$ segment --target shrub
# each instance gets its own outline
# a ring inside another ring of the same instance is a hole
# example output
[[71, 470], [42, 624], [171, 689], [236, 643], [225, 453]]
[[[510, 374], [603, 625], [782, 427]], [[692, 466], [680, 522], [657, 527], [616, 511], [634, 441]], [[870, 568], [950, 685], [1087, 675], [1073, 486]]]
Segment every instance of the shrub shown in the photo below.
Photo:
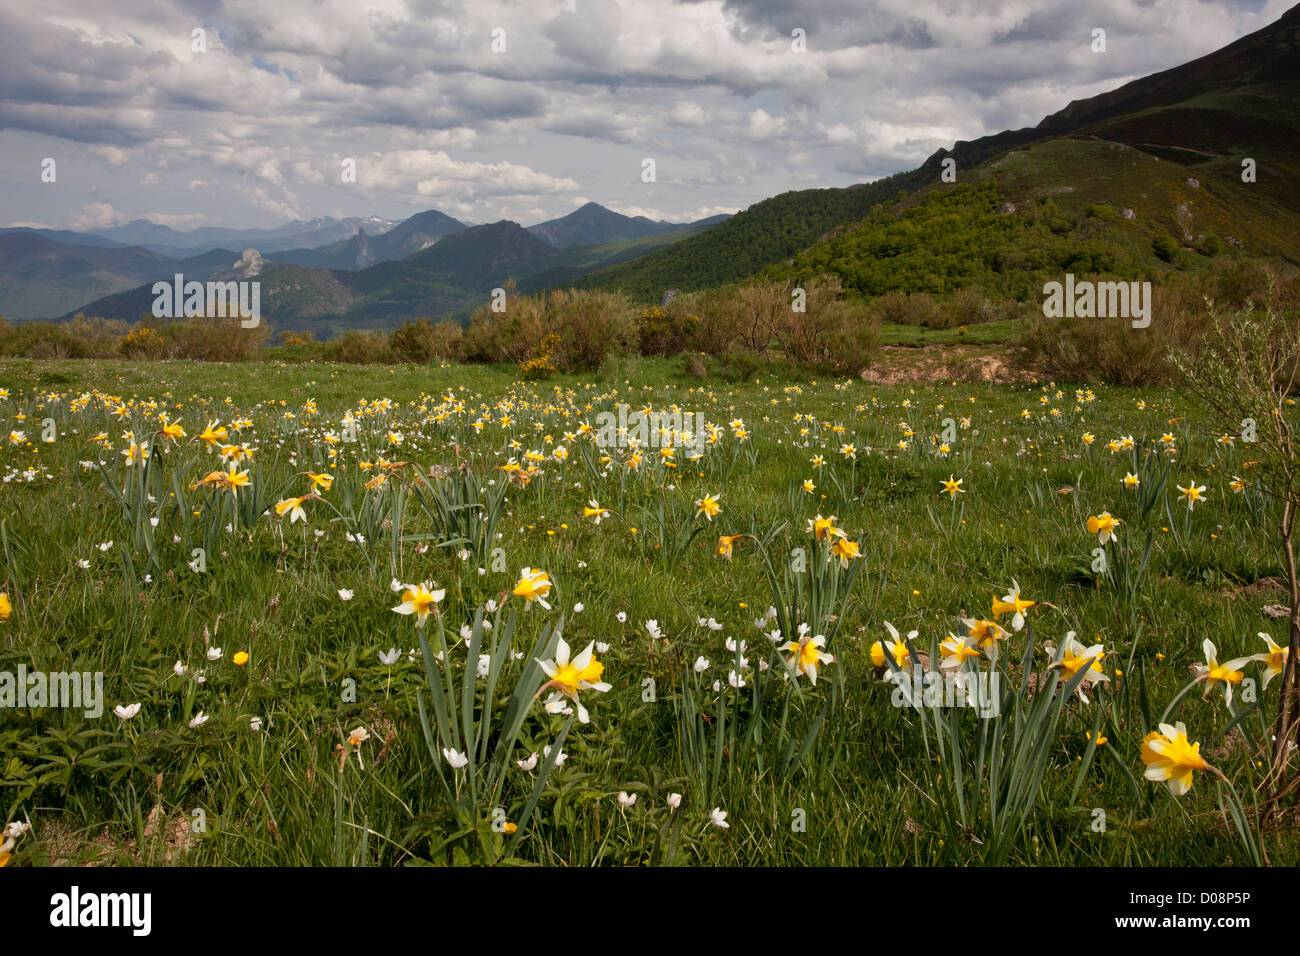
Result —
[[463, 354], [468, 361], [521, 363], [536, 358], [538, 345], [549, 335], [557, 336], [550, 349], [552, 360], [557, 369], [594, 371], [609, 356], [627, 354], [634, 350], [637, 340], [637, 328], [630, 304], [622, 294], [591, 290], [556, 290], [533, 296], [520, 296], [508, 285], [504, 312], [495, 312], [487, 304], [472, 314], [463, 338]]
[[840, 374], [857, 374], [870, 365], [879, 344], [878, 324], [862, 303], [845, 301], [841, 296], [842, 286], [837, 276], [804, 282], [805, 310], [799, 313], [788, 305], [775, 318], [775, 337], [787, 357], [809, 369]]
[[148, 325], [140, 324], [130, 330], [117, 342], [116, 349], [121, 355], [130, 358], [160, 359], [166, 354], [167, 341], [158, 330]]
[[692, 337], [694, 350], [710, 355], [724, 355], [741, 347], [740, 330], [740, 314], [729, 303], [731, 293], [723, 289], [715, 289], [693, 294], [689, 298], [693, 305], [693, 313], [699, 317]]
[[525, 380], [534, 381], [549, 377], [558, 371], [554, 356], [555, 351], [561, 346], [560, 337], [554, 333], [545, 336], [535, 347], [531, 356], [527, 359], [519, 363], [519, 371]]
[[783, 283], [769, 280], [756, 280], [740, 286], [731, 298], [730, 304], [737, 314], [737, 329], [740, 340], [746, 350], [761, 355], [768, 351], [779, 326], [791, 312], [791, 287]]
[[637, 339], [637, 331], [630, 304], [621, 293], [571, 289], [551, 291], [545, 298], [544, 313], [548, 333], [559, 337], [552, 351], [557, 364], [569, 370], [589, 371], [598, 368], [608, 356], [627, 354], [634, 350]]
[[504, 311], [494, 312], [489, 304], [482, 306], [472, 314], [462, 340], [464, 355], [467, 361], [495, 363], [508, 361], [518, 363], [528, 359], [545, 334], [542, 302], [540, 296], [521, 296], [517, 294], [512, 283], [507, 283]]
[[950, 302], [939, 308], [939, 317], [932, 321], [942, 328], [951, 328], [993, 322], [1015, 317], [1020, 311], [1020, 305], [1011, 300], [996, 301], [986, 296], [982, 290], [974, 286], [968, 286], [957, 293]]
[[417, 364], [425, 364], [431, 361], [453, 360], [460, 357], [463, 331], [459, 325], [446, 319], [435, 324], [428, 317], [407, 322], [391, 333], [388, 346], [395, 360]]
[[685, 353], [682, 357], [682, 371], [684, 375], [695, 378], [705, 378], [710, 374], [705, 360], [706, 356], [700, 353]]
[[364, 332], [350, 328], [340, 337], [329, 342], [326, 351], [326, 357], [328, 361], [352, 364], [382, 364], [390, 360], [392, 354], [388, 345], [388, 336], [378, 331]]
[[720, 356], [720, 363], [724, 376], [729, 379], [743, 382], [749, 380], [762, 371], [766, 364], [762, 357], [751, 351], [740, 350], [725, 353]]
[[197, 318], [180, 321], [167, 321], [151, 327], [160, 332], [166, 342], [165, 357], [217, 362], [243, 361], [256, 356], [271, 332], [264, 322], [250, 328], [243, 327], [238, 316]]
[[61, 326], [46, 322], [31, 322], [13, 327], [5, 333], [0, 349], [4, 354], [40, 359], [83, 358], [89, 356], [89, 350], [85, 344], [71, 335]]
[[1278, 309], [1288, 310], [1300, 306], [1300, 287], [1295, 270], [1259, 261], [1235, 258], [1215, 263], [1211, 272], [1206, 294], [1219, 306], [1235, 311], [1245, 310], [1249, 304], [1260, 305], [1271, 290], [1278, 301]]
[[1123, 385], [1160, 384], [1172, 381], [1172, 370], [1165, 358], [1167, 339], [1154, 319], [1150, 328], [1133, 330], [1129, 318], [1048, 318], [1039, 311], [1029, 315], [1023, 328], [1020, 344], [1024, 351], [1021, 361], [1059, 380], [1091, 383], [1104, 382]]
[[872, 310], [882, 323], [933, 327], [943, 321], [940, 315], [940, 308], [932, 295], [924, 292], [907, 294], [895, 290], [878, 297], [872, 303]]
[[1231, 309], [1242, 309], [1248, 301], [1291, 314], [1300, 304], [1295, 272], [1257, 262], [1239, 261], [1202, 277], [1174, 275], [1153, 290], [1150, 327], [1133, 330], [1130, 319], [1045, 318], [1038, 309], [1031, 311], [1021, 332], [1022, 361], [1059, 380], [1096, 382], [1101, 381], [1122, 385], [1169, 384], [1178, 376], [1169, 356], [1172, 350], [1195, 359], [1211, 326], [1206, 300]]
[[1177, 241], [1166, 232], [1152, 241], [1152, 249], [1155, 255], [1163, 261], [1172, 263], [1177, 255], [1179, 248]]
[[130, 324], [122, 320], [88, 317], [80, 313], [62, 325], [66, 332], [83, 343], [92, 357], [103, 358], [113, 356], [116, 351], [117, 343], [130, 331]]
[[642, 310], [637, 317], [637, 335], [641, 355], [676, 355], [687, 349], [700, 325], [700, 319], [688, 306], [693, 303], [679, 295], [675, 297], [665, 306], [656, 306]]

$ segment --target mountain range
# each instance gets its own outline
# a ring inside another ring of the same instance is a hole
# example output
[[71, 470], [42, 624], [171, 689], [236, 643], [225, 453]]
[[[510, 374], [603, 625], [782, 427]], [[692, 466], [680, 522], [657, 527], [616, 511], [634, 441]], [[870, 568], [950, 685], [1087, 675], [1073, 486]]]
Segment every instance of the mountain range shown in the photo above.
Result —
[[[263, 313], [275, 330], [309, 329], [323, 337], [348, 328], [386, 328], [410, 318], [459, 314], [490, 295], [492, 289], [514, 279], [524, 291], [533, 291], [681, 240], [716, 223], [721, 216], [686, 224], [654, 223], [588, 204], [568, 216], [527, 229], [510, 220], [470, 227], [434, 210], [420, 213], [374, 239], [364, 235], [315, 250], [294, 250], [262, 256], [258, 273]], [[64, 313], [64, 319], [78, 312], [101, 317], [134, 320], [152, 310], [152, 284], [161, 277], [154, 272], [147, 282], [106, 296]], [[602, 241], [559, 248], [539, 236], [551, 236], [560, 242], [578, 237]], [[362, 252], [381, 260], [357, 269]], [[180, 271], [178, 263], [169, 261], [161, 279]], [[226, 252], [223, 267], [228, 270], [237, 255]], [[144, 259], [143, 266], [157, 268], [155, 261]], [[123, 256], [128, 250], [102, 250]]]
[[99, 230], [98, 235], [125, 245], [138, 245], [156, 252], [178, 258], [190, 256], [216, 247], [241, 248], [255, 246], [264, 251], [277, 251], [305, 247], [314, 247], [345, 240], [364, 231], [377, 236], [397, 226], [396, 222], [378, 217], [337, 219], [326, 217], [306, 221], [296, 220], [274, 228], [241, 230], [221, 227], [203, 227], [188, 231], [182, 231], [141, 219]]
[[[1293, 187], [1300, 165], [1300, 6], [1267, 27], [1203, 57], [1066, 106], [1036, 125], [955, 143], [909, 171], [855, 187], [796, 190], [757, 203], [735, 215], [680, 225], [621, 215], [592, 202], [558, 219], [525, 228], [511, 221], [472, 226], [432, 209], [396, 224], [374, 219], [300, 221], [264, 231], [200, 230], [182, 233], [149, 223], [130, 223], [68, 245], [76, 235], [51, 230], [0, 230], [0, 310], [19, 316], [79, 312], [132, 319], [149, 309], [148, 284], [187, 266], [198, 279], [213, 263], [203, 256], [154, 258], [194, 241], [242, 240], [224, 247], [225, 269], [250, 245], [264, 256], [262, 302], [267, 321], [276, 329], [309, 328], [328, 335], [348, 327], [388, 328], [412, 316], [461, 317], [508, 279], [526, 293], [559, 285], [620, 290], [641, 301], [657, 301], [666, 289], [690, 290], [721, 286], [759, 275], [793, 279], [831, 273], [852, 293], [868, 297], [887, 291], [954, 293], [972, 283], [1021, 298], [1042, 273], [1074, 268], [1139, 276], [1181, 268], [1220, 247], [1300, 263], [1300, 199]], [[1153, 241], [1168, 235], [1187, 252], [1180, 261], [1157, 255]], [[94, 290], [113, 285], [112, 294], [93, 299]], [[145, 249], [117, 244], [146, 241]]]
[[33, 230], [14, 230], [0, 233], [0, 314], [12, 318], [62, 315], [73, 303], [81, 304], [138, 284], [146, 280], [155, 281], [180, 272], [201, 282], [229, 267], [240, 255], [229, 249], [214, 249], [183, 259], [174, 259], [138, 246], [113, 246], [56, 242]]
[[[186, 233], [141, 219], [94, 233], [21, 227], [0, 228], [0, 314], [15, 319], [64, 316], [79, 312], [134, 319], [141, 313], [133, 308], [142, 296], [137, 289], [178, 273], [202, 281], [231, 268], [244, 249], [255, 248], [269, 263], [272, 276], [276, 266], [299, 266], [308, 270], [357, 271], [420, 253], [449, 236], [478, 229], [432, 208], [396, 224], [379, 218], [297, 221], [269, 230], [196, 229]], [[624, 259], [691, 234], [726, 218], [720, 215], [694, 223], [671, 223], [621, 215], [592, 202], [567, 215], [526, 229], [534, 244], [522, 244], [510, 229], [471, 233], [464, 242], [482, 250], [482, 236], [499, 236], [506, 245], [488, 258], [504, 271], [499, 280], [527, 275], [514, 268], [553, 269], [556, 276], [568, 277]], [[460, 308], [470, 296], [486, 294], [477, 282], [483, 271], [470, 268], [457, 278], [435, 268], [439, 289], [431, 289], [429, 308]], [[351, 287], [347, 277], [325, 278], [298, 269], [283, 274], [292, 278], [286, 291], [297, 293], [308, 287], [335, 290]], [[356, 297], [340, 295], [334, 311], [344, 323], [347, 305]], [[415, 294], [408, 287], [393, 296], [414, 309]], [[330, 311], [307, 306], [302, 314], [311, 320]], [[360, 288], [373, 289], [372, 276], [358, 278]], [[299, 308], [277, 319], [299, 320]], [[283, 296], [280, 301], [299, 300], [297, 294]], [[411, 282], [410, 271], [394, 273]]]

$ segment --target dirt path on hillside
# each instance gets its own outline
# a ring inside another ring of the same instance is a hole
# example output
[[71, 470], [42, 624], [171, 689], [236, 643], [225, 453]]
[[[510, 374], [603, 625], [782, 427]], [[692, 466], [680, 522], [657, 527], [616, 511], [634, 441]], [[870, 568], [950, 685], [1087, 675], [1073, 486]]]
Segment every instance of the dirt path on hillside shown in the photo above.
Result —
[[874, 364], [861, 375], [865, 381], [882, 384], [923, 383], [950, 380], [1008, 383], [1029, 381], [1034, 375], [1011, 364], [1009, 350], [1003, 346], [928, 345], [924, 346], [882, 346]]

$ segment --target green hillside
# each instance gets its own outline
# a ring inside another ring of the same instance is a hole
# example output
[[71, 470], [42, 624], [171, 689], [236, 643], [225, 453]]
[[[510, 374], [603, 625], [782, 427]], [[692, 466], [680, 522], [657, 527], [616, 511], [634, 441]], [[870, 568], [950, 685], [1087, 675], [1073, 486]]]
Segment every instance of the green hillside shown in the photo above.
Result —
[[[950, 295], [973, 285], [990, 296], [1027, 301], [1041, 296], [1042, 283], [1065, 272], [1154, 278], [1171, 269], [1196, 270], [1208, 265], [1213, 255], [1238, 251], [1300, 261], [1300, 233], [1295, 229], [1296, 219], [1259, 190], [1223, 177], [1189, 177], [1187, 169], [1121, 144], [1073, 138], [1053, 140], [1011, 152], [960, 177], [957, 184], [937, 184], [811, 246], [789, 262], [767, 267], [764, 276], [798, 281], [826, 274], [838, 275], [848, 291], [869, 298], [895, 291]], [[1167, 234], [1183, 246], [1170, 263], [1157, 256], [1152, 243]]]
[[618, 289], [640, 300], [657, 300], [668, 287], [688, 291], [742, 280], [770, 264], [791, 257], [829, 231], [867, 216], [874, 206], [895, 198], [901, 189], [914, 188], [922, 182], [913, 174], [900, 174], [877, 182], [836, 189], [814, 189], [788, 192], [763, 201], [700, 234], [633, 261], [594, 272], [568, 284], [578, 288]]
[[[699, 236], [634, 261], [587, 275], [572, 285], [622, 290], [642, 300], [655, 300], [667, 289], [693, 290], [742, 280], [757, 273], [786, 277], [820, 269], [843, 276], [847, 285], [865, 295], [892, 290], [948, 292], [966, 282], [1021, 296], [1047, 270], [1091, 264], [1119, 271], [1167, 269], [1148, 248], [1152, 238], [1166, 232], [1188, 247], [1214, 234], [1230, 249], [1300, 261], [1300, 199], [1294, 187], [1300, 171], [1300, 10], [1298, 6], [1269, 26], [1198, 59], [1065, 107], [1034, 127], [1001, 132], [938, 151], [917, 169], [865, 186], [792, 192], [761, 202]], [[998, 199], [1018, 205], [1014, 217], [995, 217], [988, 191], [971, 196], [958, 189], [950, 200], [929, 199], [929, 190], [954, 189], [940, 178], [945, 159], [956, 161], [959, 182], [982, 183], [994, 178]], [[1104, 210], [1089, 216], [1088, 205], [1132, 209], [1135, 219], [1116, 221]], [[913, 194], [894, 211], [905, 213], [899, 224], [876, 204], [894, 203], [900, 190]], [[1242, 182], [1242, 160], [1254, 159], [1256, 182]], [[930, 204], [918, 217], [905, 214], [921, 202]], [[847, 226], [845, 235], [822, 236]]]

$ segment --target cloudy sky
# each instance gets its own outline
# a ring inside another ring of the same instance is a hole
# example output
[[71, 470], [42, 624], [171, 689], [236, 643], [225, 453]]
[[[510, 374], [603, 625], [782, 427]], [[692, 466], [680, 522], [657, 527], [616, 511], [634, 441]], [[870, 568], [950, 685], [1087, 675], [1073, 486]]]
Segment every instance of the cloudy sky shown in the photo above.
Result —
[[[1002, 129], [1031, 125], [1068, 103], [1207, 53], [1276, 20], [1295, 0], [535, 0], [39, 0], [0, 0], [0, 223], [95, 229], [141, 217], [172, 226], [274, 226], [290, 219], [373, 215], [397, 219], [431, 207], [474, 223], [509, 218], [529, 225], [594, 200], [624, 213], [683, 221], [738, 209], [785, 190], [862, 182], [915, 166], [940, 147]], [[55, 159], [56, 182], [41, 182], [42, 160]], [[1106, 30], [1106, 53], [1091, 49], [1096, 28]], [[342, 181], [346, 159], [356, 160], [356, 182]], [[654, 159], [655, 183], [641, 181], [645, 159]]]

